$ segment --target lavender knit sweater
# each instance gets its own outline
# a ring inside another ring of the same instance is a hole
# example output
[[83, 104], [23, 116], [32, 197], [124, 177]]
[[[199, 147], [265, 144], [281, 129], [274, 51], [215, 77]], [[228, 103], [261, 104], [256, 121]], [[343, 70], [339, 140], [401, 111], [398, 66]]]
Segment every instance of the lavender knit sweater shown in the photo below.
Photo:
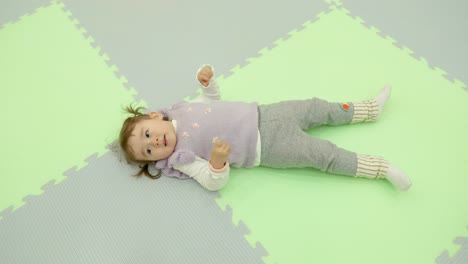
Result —
[[252, 103], [218, 101], [210, 103], [196, 103], [182, 102], [175, 105], [168, 109], [162, 109], [160, 112], [167, 116], [171, 120], [177, 120], [177, 126], [176, 134], [177, 138], [177, 144], [172, 155], [166, 159], [157, 161], [155, 165], [157, 169], [160, 169], [165, 175], [180, 178], [189, 178], [189, 176], [172, 168], [175, 165], [183, 165], [195, 161], [195, 155], [208, 161], [210, 158], [214, 140], [218, 138], [225, 141], [231, 145], [231, 152], [228, 161], [233, 167], [251, 167], [254, 163], [256, 152], [256, 146], [258, 138], [258, 104]]

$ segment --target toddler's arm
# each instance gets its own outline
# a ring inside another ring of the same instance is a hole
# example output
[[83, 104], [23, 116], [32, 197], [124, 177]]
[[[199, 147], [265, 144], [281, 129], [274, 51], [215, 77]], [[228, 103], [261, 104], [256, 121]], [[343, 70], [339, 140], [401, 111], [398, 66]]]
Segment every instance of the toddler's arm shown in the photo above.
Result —
[[228, 160], [231, 150], [230, 145], [218, 139], [214, 143], [210, 158], [210, 162], [199, 157], [198, 156], [194, 162], [184, 165], [178, 166], [174, 166], [174, 168], [192, 177], [205, 188], [211, 191], [215, 191], [220, 189], [225, 186], [229, 178], [229, 173], [230, 169]]
[[197, 79], [199, 80], [202, 90], [202, 97], [195, 101], [217, 101], [221, 99], [220, 94], [219, 88], [217, 83], [216, 80], [212, 79], [212, 78], [214, 74], [214, 70], [212, 66], [208, 65], [204, 65], [198, 70], [197, 75]]
[[184, 165], [178, 165], [174, 166], [174, 168], [190, 176], [202, 185], [206, 189], [211, 191], [215, 191], [223, 188], [227, 183], [229, 179], [229, 174], [230, 170], [228, 162], [224, 167], [218, 170], [213, 168], [208, 161], [203, 159], [199, 157], [196, 157], [195, 161], [191, 163]]

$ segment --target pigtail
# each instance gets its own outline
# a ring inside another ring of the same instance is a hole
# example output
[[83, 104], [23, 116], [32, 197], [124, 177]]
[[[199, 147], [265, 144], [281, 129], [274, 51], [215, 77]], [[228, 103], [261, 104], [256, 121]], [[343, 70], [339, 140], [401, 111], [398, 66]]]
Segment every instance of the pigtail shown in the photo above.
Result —
[[144, 115], [145, 108], [141, 106], [136, 107], [135, 104], [133, 104], [126, 106], [124, 109], [125, 112], [132, 115], [133, 118], [139, 116]]
[[152, 175], [149, 171], [149, 163], [145, 164], [143, 164], [138, 167], [140, 167], [140, 171], [135, 175], [134, 176], [138, 177], [142, 175], [143, 174], [148, 177], [152, 179], [159, 179], [161, 176], [161, 170], [158, 170], [157, 174], [156, 175]]

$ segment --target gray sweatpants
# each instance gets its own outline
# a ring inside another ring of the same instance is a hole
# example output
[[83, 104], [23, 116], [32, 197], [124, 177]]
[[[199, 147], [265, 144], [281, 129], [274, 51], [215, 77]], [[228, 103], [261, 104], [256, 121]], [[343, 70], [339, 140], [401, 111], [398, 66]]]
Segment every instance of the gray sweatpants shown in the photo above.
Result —
[[314, 98], [307, 100], [285, 101], [272, 104], [259, 106], [259, 128], [261, 140], [261, 161], [260, 165], [275, 168], [304, 167], [311, 167], [337, 174], [375, 178], [383, 178], [388, 171], [388, 163], [380, 157], [361, 155], [338, 147], [329, 141], [316, 138], [303, 131], [321, 125], [338, 125], [361, 122], [375, 121], [378, 117], [378, 106], [375, 100], [353, 103], [331, 103], [321, 99]]

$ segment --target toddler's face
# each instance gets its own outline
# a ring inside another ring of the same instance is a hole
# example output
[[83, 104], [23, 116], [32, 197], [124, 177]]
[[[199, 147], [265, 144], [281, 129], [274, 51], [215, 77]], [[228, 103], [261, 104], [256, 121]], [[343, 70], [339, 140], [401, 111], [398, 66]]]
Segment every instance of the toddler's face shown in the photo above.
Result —
[[175, 129], [172, 122], [162, 120], [162, 115], [152, 112], [149, 119], [142, 120], [136, 124], [131, 137], [128, 139], [128, 143], [133, 151], [134, 152], [134, 156], [137, 160], [146, 161], [155, 161], [169, 157], [173, 152], [176, 145], [176, 136]]

